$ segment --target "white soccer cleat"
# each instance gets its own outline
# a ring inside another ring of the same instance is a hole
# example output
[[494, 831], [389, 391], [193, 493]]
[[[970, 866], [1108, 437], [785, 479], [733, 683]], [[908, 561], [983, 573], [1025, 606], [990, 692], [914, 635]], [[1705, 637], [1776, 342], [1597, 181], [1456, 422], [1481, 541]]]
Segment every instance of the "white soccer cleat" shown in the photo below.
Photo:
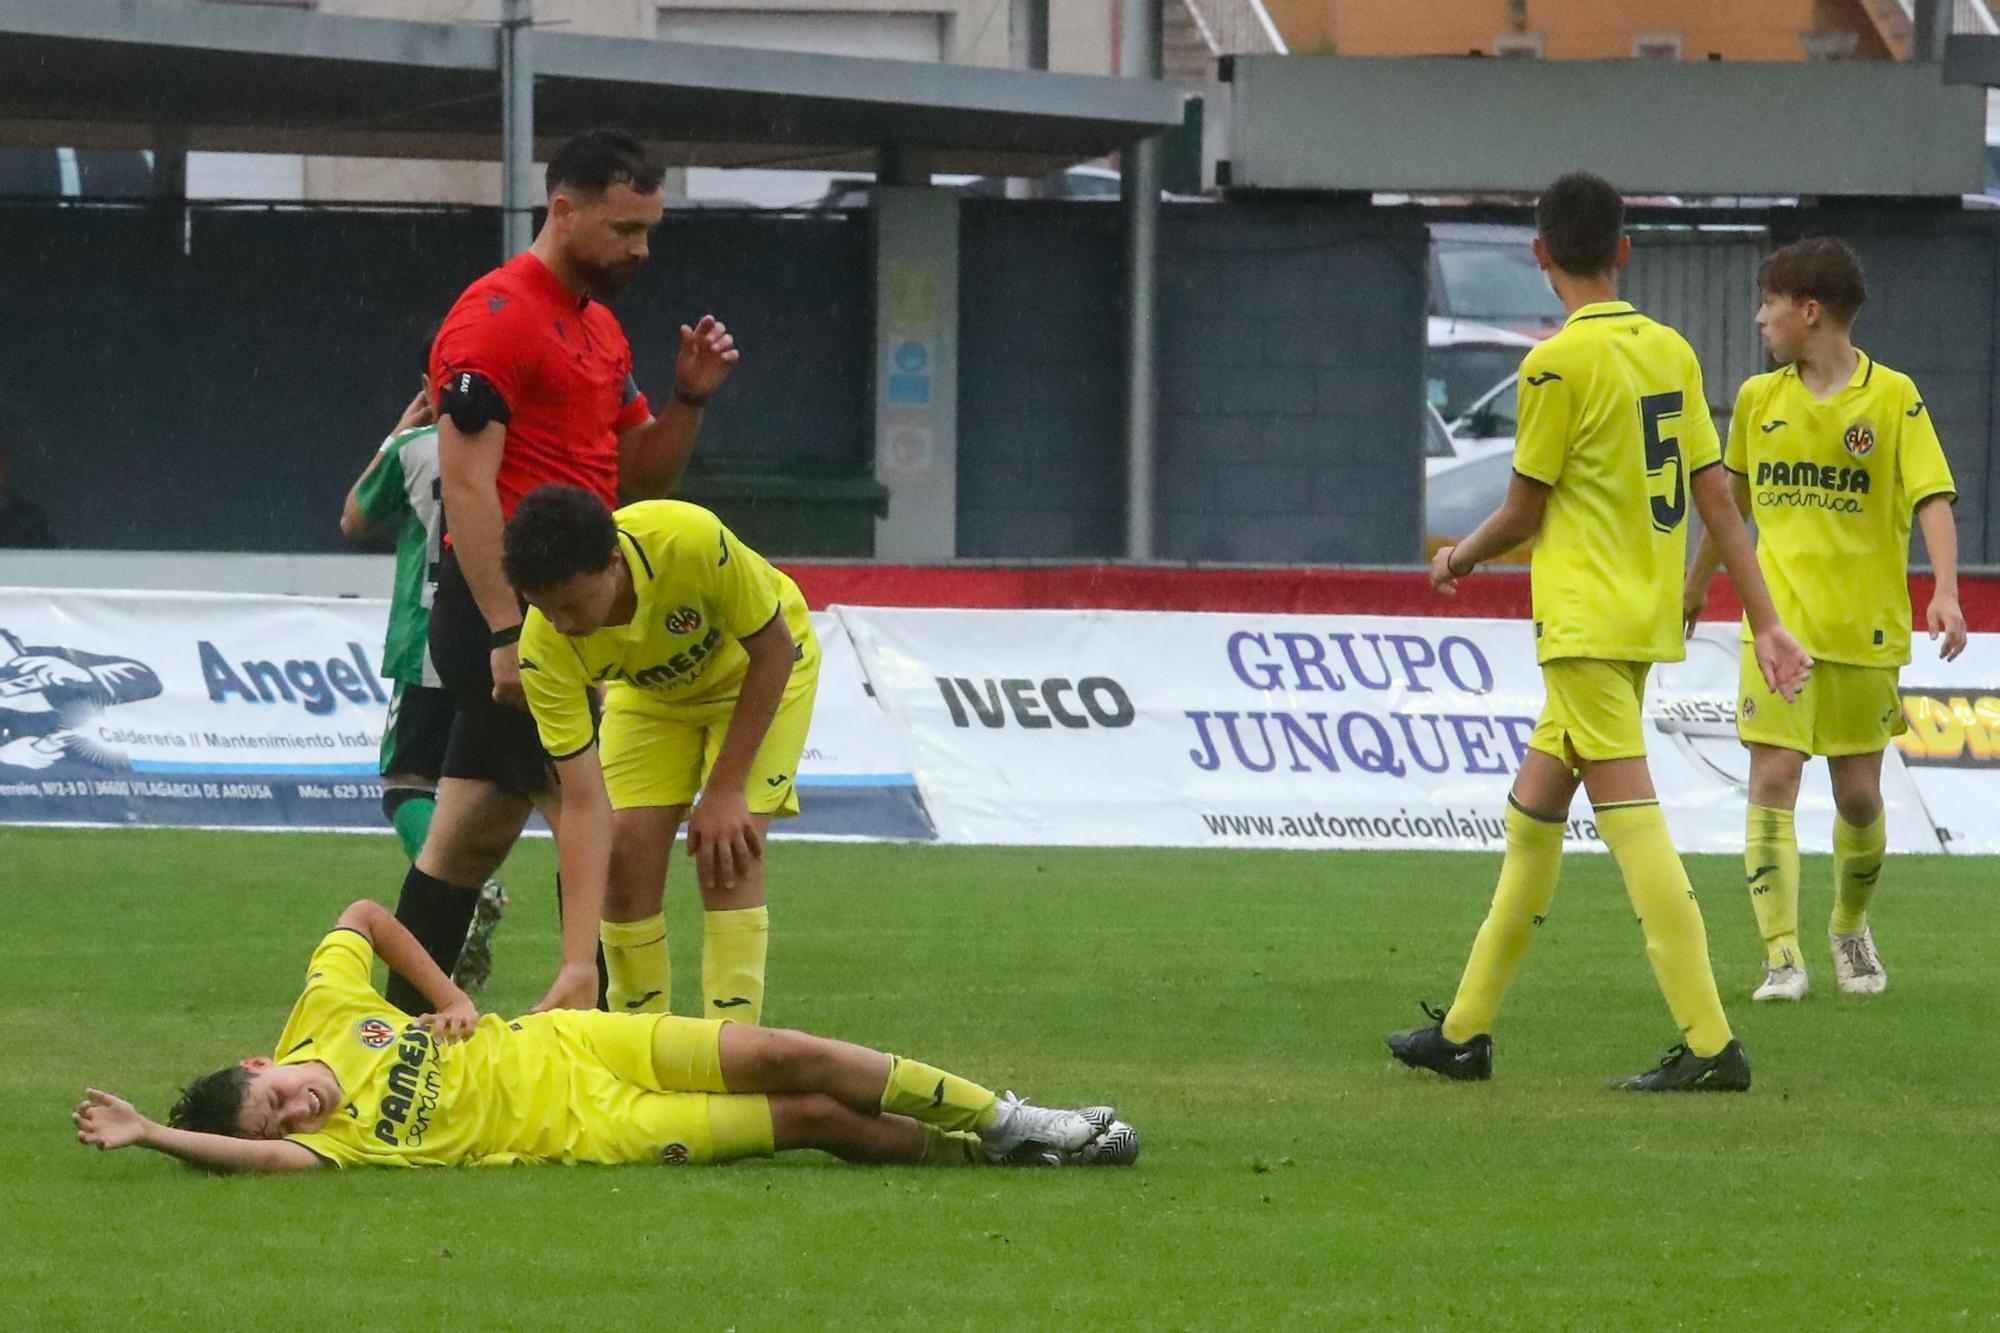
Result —
[[1864, 927], [1862, 931], [1852, 934], [1828, 934], [1840, 990], [1850, 994], [1878, 994], [1886, 990], [1887, 974], [1876, 950], [1871, 929]]
[[1091, 1122], [1098, 1134], [1070, 1157], [1072, 1164], [1088, 1166], [1130, 1166], [1136, 1163], [1140, 1150], [1140, 1140], [1136, 1127], [1117, 1119], [1115, 1109], [1107, 1105], [1081, 1108], [1080, 1114]]
[[1808, 975], [1802, 967], [1789, 964], [1773, 966], [1766, 964], [1765, 979], [1753, 992], [1752, 999], [1757, 1002], [1784, 1000], [1795, 1001], [1803, 999], [1809, 991]]
[[979, 1133], [988, 1159], [997, 1163], [1049, 1163], [1051, 1153], [1058, 1157], [1076, 1152], [1098, 1134], [1098, 1127], [1077, 1111], [1032, 1106], [1009, 1091], [998, 1100], [996, 1119]]

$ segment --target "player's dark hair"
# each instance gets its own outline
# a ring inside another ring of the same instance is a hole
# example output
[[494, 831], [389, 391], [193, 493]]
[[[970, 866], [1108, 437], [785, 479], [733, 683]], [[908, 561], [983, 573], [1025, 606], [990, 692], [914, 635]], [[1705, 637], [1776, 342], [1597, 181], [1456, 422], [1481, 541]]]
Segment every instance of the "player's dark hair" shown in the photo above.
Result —
[[1847, 243], [1834, 237], [1813, 237], [1783, 246], [1766, 257], [1759, 269], [1758, 280], [1761, 292], [1798, 301], [1817, 300], [1834, 320], [1844, 325], [1852, 322], [1866, 298], [1866, 283], [1858, 257]]
[[627, 184], [638, 194], [651, 194], [660, 187], [664, 177], [664, 166], [652, 159], [641, 142], [629, 132], [612, 126], [582, 131], [561, 145], [549, 162], [546, 174], [547, 194], [552, 197], [562, 188], [599, 194], [618, 182]]
[[240, 1065], [231, 1065], [196, 1079], [182, 1090], [168, 1117], [169, 1127], [181, 1130], [244, 1138], [240, 1122], [243, 1099], [252, 1077], [251, 1071]]
[[1560, 177], [1538, 199], [1535, 209], [1536, 226], [1550, 261], [1565, 273], [1580, 277], [1602, 276], [1613, 272], [1624, 223], [1624, 202], [1615, 188], [1601, 177], [1589, 172], [1573, 172]]
[[502, 559], [504, 575], [515, 588], [531, 593], [551, 590], [579, 575], [599, 573], [610, 566], [617, 547], [617, 529], [613, 516], [596, 494], [574, 485], [546, 484], [536, 488], [523, 499], [504, 529]]

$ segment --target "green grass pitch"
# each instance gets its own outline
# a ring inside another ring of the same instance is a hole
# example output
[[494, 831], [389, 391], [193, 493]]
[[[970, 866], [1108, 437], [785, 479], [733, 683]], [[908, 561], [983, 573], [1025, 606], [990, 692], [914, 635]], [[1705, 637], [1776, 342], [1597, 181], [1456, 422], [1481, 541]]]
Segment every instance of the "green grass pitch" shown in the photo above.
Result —
[[[1131, 1172], [869, 1170], [810, 1157], [713, 1169], [514, 1169], [210, 1179], [138, 1149], [105, 1156], [75, 1144], [65, 1117], [87, 1081], [118, 1091], [159, 1116], [180, 1080], [274, 1041], [314, 940], [352, 897], [393, 898], [403, 868], [390, 838], [0, 830], [0, 1032], [0, 1328], [344, 1328], [1273, 1327], [1989, 1327], [2000, 1320], [2000, 1084], [1990, 1034], [2000, 977], [1990, 860], [1894, 859], [1874, 914], [1892, 988], [1875, 1000], [1838, 995], [1822, 945], [1828, 866], [1808, 858], [1804, 912], [1816, 992], [1798, 1007], [1751, 1007], [1759, 952], [1735, 861], [1694, 860], [1720, 980], [1758, 1081], [1749, 1096], [1646, 1098], [1608, 1092], [1605, 1080], [1650, 1065], [1673, 1036], [1610, 860], [1577, 856], [1500, 1024], [1495, 1082], [1455, 1086], [1391, 1065], [1380, 1037], [1448, 996], [1490, 891], [1494, 856], [1009, 850], [777, 844], [770, 1018], [912, 1054], [1052, 1102], [1114, 1100], [1145, 1134], [1145, 1158]], [[507, 1013], [538, 997], [556, 953], [549, 843], [520, 849], [505, 874], [515, 897], [483, 1004]], [[684, 862], [671, 910], [679, 1004], [695, 999], [698, 929]]]

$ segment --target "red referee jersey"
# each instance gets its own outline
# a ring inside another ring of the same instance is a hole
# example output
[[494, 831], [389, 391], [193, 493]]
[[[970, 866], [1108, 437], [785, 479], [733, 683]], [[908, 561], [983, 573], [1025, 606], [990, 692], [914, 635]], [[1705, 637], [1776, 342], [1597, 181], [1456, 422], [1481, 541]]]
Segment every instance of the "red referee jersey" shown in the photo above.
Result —
[[470, 371], [485, 376], [511, 411], [496, 485], [503, 516], [510, 516], [526, 493], [545, 483], [568, 483], [591, 489], [612, 509], [618, 505], [618, 434], [647, 420], [651, 410], [633, 379], [630, 346], [616, 317], [604, 305], [573, 295], [530, 250], [483, 276], [464, 291], [444, 320], [430, 353], [429, 374], [439, 391], [456, 374]]

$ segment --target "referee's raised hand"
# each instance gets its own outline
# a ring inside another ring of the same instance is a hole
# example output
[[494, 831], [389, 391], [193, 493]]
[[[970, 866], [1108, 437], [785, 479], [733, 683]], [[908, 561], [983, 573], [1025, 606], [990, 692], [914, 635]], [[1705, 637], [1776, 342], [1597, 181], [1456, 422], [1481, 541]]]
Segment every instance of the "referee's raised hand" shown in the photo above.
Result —
[[726, 326], [712, 315], [704, 315], [695, 326], [681, 325], [681, 343], [675, 370], [675, 391], [677, 396], [698, 401], [706, 399], [722, 386], [740, 358], [740, 352]]

